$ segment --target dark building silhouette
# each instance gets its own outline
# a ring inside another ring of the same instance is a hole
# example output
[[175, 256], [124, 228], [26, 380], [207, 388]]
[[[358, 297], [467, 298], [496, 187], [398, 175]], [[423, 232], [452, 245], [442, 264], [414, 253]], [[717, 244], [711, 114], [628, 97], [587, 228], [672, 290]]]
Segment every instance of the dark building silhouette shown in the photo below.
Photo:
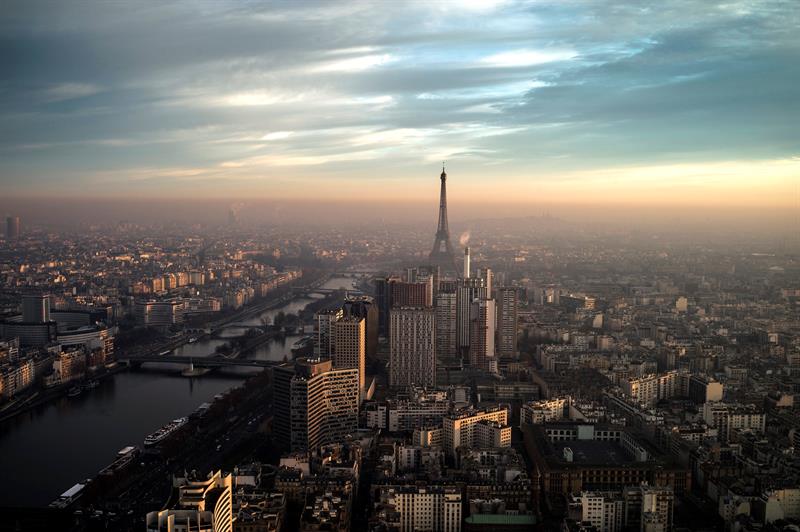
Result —
[[20, 229], [21, 223], [19, 217], [10, 216], [6, 218], [6, 240], [8, 241], [17, 240], [20, 236]]

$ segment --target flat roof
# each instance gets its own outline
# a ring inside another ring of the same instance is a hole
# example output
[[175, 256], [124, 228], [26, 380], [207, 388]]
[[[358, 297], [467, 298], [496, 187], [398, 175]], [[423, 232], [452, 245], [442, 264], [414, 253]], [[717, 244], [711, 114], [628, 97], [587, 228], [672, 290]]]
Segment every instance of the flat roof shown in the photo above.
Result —
[[565, 462], [563, 451], [564, 448], [570, 448], [573, 453], [573, 459], [572, 463], [579, 464], [614, 465], [620, 465], [629, 463], [633, 461], [626, 453], [619, 443], [611, 441], [585, 440], [574, 440], [570, 441], [558, 441], [551, 444], [554, 451], [551, 457], [561, 462]]

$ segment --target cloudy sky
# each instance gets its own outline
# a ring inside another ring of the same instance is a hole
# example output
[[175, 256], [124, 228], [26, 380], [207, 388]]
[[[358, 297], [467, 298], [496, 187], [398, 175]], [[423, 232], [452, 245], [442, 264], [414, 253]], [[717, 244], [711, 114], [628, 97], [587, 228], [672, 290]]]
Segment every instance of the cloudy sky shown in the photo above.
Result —
[[441, 161], [447, 161], [451, 197], [516, 200], [675, 202], [693, 204], [797, 205], [800, 165], [800, 10], [795, 2], [641, 0], [633, 2], [452, 1], [292, 2], [26, 2], [3, 2], [0, 11], [0, 188], [12, 196], [238, 197], [419, 198], [436, 194]]

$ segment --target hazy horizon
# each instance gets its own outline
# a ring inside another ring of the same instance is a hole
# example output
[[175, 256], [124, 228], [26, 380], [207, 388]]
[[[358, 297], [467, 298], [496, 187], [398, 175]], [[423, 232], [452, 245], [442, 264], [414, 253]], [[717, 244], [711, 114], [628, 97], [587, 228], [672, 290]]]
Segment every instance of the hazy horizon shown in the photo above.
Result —
[[[354, 225], [373, 224], [413, 228], [434, 235], [439, 198], [434, 196], [427, 201], [356, 201], [225, 199], [122, 199], [118, 198], [90, 199], [0, 199], [0, 214], [22, 216], [23, 227], [36, 226], [70, 228], [126, 222], [144, 225], [178, 223], [225, 227], [231, 210], [235, 211], [241, 226], [294, 225], [307, 227], [346, 228]], [[451, 224], [458, 231], [483, 225], [491, 221], [507, 222], [513, 227], [515, 221], [533, 220], [558, 222], [545, 227], [552, 229], [571, 227], [577, 230], [623, 230], [629, 232], [648, 230], [658, 233], [699, 234], [715, 234], [732, 239], [746, 236], [782, 239], [793, 248], [800, 247], [800, 211], [791, 208], [766, 210], [740, 207], [721, 207], [673, 206], [570, 204], [566, 203], [504, 204], [450, 201], [447, 207]]]

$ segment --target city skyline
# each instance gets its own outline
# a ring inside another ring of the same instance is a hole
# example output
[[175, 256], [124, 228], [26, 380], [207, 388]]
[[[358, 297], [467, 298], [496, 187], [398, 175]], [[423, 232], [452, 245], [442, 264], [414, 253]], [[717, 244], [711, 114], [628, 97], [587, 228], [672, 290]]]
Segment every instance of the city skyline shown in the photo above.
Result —
[[12, 3], [1, 16], [9, 68], [3, 90], [0, 184], [9, 198], [258, 199], [375, 200], [389, 196], [398, 202], [429, 200], [432, 171], [443, 159], [458, 183], [451, 194], [451, 202], [579, 204], [797, 208], [800, 157], [793, 131], [798, 120], [796, 11], [784, 2], [733, 2], [699, 6], [693, 2], [636, 3], [453, 2], [385, 6], [369, 3], [229, 5], [216, 3], [155, 5], [82, 3]]

